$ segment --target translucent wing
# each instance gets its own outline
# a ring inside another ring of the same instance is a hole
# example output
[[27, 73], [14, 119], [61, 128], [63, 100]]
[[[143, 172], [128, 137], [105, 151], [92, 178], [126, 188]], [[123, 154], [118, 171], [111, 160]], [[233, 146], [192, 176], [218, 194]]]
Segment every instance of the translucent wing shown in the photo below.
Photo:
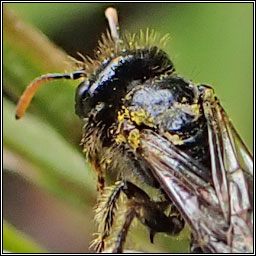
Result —
[[211, 157], [211, 170], [213, 179], [213, 183], [222, 211], [224, 217], [229, 224], [229, 229], [228, 242], [232, 249], [232, 251], [237, 250], [249, 252], [252, 252], [253, 237], [252, 226], [252, 202], [253, 180], [252, 174], [253, 170], [253, 166], [252, 157], [236, 131], [233, 126], [224, 110], [216, 98], [214, 97], [212, 89], [206, 89], [204, 96], [203, 107], [208, 127], [209, 148]]
[[170, 198], [176, 205], [184, 217], [191, 227], [195, 239], [198, 244], [205, 252], [222, 253], [241, 253], [253, 251], [252, 210], [252, 164], [252, 157], [244, 145], [228, 118], [225, 112], [209, 89], [205, 92], [203, 103], [204, 114], [206, 118], [208, 127], [209, 150], [211, 157], [211, 173], [213, 178], [211, 183], [207, 183], [202, 174], [206, 172], [195, 160], [185, 153], [176, 148], [170, 141], [153, 131], [148, 129], [142, 130], [140, 136], [140, 154], [148, 163], [151, 166], [153, 174]]
[[226, 231], [229, 227], [220, 210], [218, 199], [212, 185], [208, 184], [198, 176], [194, 174], [194, 170], [187, 163], [189, 156], [182, 154], [168, 141], [150, 130], [144, 130], [141, 135], [141, 146], [144, 159], [148, 162], [152, 169], [153, 174], [169, 197], [175, 204], [192, 229], [193, 234], [200, 247], [204, 247], [203, 250], [213, 252], [230, 252], [230, 248], [227, 244], [227, 240]]

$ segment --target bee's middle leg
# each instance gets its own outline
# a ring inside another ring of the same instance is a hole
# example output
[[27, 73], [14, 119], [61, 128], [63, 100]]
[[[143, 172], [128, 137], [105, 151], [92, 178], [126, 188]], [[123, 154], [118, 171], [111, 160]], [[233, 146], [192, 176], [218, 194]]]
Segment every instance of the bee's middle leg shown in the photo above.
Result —
[[185, 223], [179, 214], [172, 214], [168, 217], [164, 212], [165, 210], [170, 203], [166, 201], [156, 202], [150, 199], [147, 193], [129, 181], [117, 182], [114, 187], [110, 187], [111, 193], [106, 193], [107, 200], [103, 200], [104, 204], [99, 207], [99, 212], [103, 213], [100, 218], [102, 222], [99, 226], [99, 230], [102, 235], [98, 251], [104, 250], [105, 240], [109, 236], [115, 214], [116, 204], [121, 192], [125, 194], [128, 200], [126, 204], [124, 216], [125, 221], [120, 227], [120, 229], [117, 233], [116, 239], [113, 240], [114, 247], [111, 251], [119, 253], [122, 252], [126, 237], [130, 226], [134, 217], [138, 218], [142, 224], [143, 224], [149, 229], [150, 235], [150, 239], [153, 244], [154, 233], [163, 232], [172, 235], [178, 234], [183, 228]]

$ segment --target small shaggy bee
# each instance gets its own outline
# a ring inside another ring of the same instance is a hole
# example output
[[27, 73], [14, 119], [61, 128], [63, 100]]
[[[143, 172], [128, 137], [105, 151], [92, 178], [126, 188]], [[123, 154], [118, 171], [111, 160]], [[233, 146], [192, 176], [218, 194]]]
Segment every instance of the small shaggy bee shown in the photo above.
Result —
[[[98, 234], [92, 244], [98, 253], [106, 250], [117, 253], [122, 252], [129, 228], [135, 217], [148, 228], [151, 242], [153, 242], [155, 233], [162, 232], [172, 235], [178, 234], [184, 227], [186, 221], [191, 228], [192, 236], [192, 252], [228, 253], [248, 253], [253, 251], [252, 196], [252, 157], [232, 125], [227, 115], [221, 106], [211, 87], [204, 85], [196, 85], [176, 74], [172, 61], [162, 49], [167, 38], [159, 38], [155, 32], [148, 31], [132, 35], [126, 34], [119, 38], [118, 21], [115, 9], [109, 7], [106, 12], [111, 32], [103, 35], [94, 59], [85, 57], [83, 62], [77, 62], [79, 69], [71, 74], [48, 74], [40, 77], [32, 82], [21, 97], [17, 108], [16, 117], [20, 118], [25, 112], [36, 90], [43, 82], [59, 79], [83, 79], [76, 91], [75, 104], [76, 113], [84, 122], [82, 145], [89, 161], [97, 173], [98, 200], [95, 219], [98, 224]], [[153, 200], [149, 195], [150, 187], [158, 191]]]

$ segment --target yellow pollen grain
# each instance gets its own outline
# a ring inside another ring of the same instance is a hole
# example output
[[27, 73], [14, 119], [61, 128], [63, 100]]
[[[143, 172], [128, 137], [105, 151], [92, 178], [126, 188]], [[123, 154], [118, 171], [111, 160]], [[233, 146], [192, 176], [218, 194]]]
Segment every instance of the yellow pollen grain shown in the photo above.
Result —
[[175, 145], [183, 145], [184, 143], [184, 141], [176, 134], [165, 133], [167, 138]]
[[138, 125], [144, 124], [150, 127], [154, 127], [154, 121], [153, 117], [152, 117], [144, 110], [140, 110], [136, 111], [132, 111], [130, 115], [131, 115], [131, 120], [137, 124]]
[[183, 95], [181, 102], [182, 100], [182, 104], [183, 103], [187, 101], [187, 98], [184, 96]]
[[126, 138], [121, 134], [119, 134], [115, 139], [115, 140], [117, 144], [126, 143]]
[[112, 161], [109, 159], [107, 159], [106, 162], [108, 164], [110, 164]]
[[193, 104], [192, 103], [191, 108], [196, 115], [199, 115], [200, 113], [200, 108], [199, 104]]
[[140, 143], [140, 134], [138, 129], [136, 129], [132, 130], [129, 134], [128, 138], [128, 142], [133, 149], [137, 149], [139, 147]]

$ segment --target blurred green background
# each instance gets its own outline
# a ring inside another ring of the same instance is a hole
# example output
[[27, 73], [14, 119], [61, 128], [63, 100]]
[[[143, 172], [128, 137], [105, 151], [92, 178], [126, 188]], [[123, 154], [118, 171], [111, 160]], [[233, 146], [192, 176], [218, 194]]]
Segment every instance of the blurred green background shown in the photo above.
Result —
[[[179, 74], [198, 83], [204, 83], [212, 85], [237, 130], [251, 151], [253, 146], [253, 3], [247, 3], [118, 3], [9, 3], [5, 3], [3, 14], [3, 93], [4, 97], [3, 118], [4, 165], [3, 182], [4, 249], [13, 252], [88, 252], [88, 245], [95, 230], [92, 219], [96, 187], [94, 175], [85, 161], [79, 146], [81, 135], [81, 123], [74, 113], [74, 93], [78, 82], [54, 82], [40, 89], [33, 101], [26, 116], [20, 121], [14, 120], [15, 104], [26, 85], [37, 76], [50, 72], [72, 71], [65, 53], [77, 57], [76, 51], [93, 56], [93, 52], [102, 33], [106, 31], [107, 25], [104, 15], [105, 7], [115, 6], [119, 11], [121, 31], [135, 32], [141, 29], [152, 28], [164, 35], [168, 32], [171, 37], [165, 49], [172, 59]], [[138, 249], [150, 252], [183, 252], [188, 250], [189, 240], [186, 232], [179, 237], [171, 239], [160, 234], [156, 236], [155, 245], [151, 245], [145, 228], [140, 226], [135, 236], [139, 244]]]

